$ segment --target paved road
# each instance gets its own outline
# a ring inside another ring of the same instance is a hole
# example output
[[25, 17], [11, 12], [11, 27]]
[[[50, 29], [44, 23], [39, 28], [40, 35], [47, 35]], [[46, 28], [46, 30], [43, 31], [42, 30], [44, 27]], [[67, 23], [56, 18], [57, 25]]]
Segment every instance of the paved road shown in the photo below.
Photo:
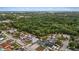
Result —
[[65, 40], [63, 43], [63, 46], [59, 49], [63, 51], [67, 50], [67, 45], [68, 47], [69, 40]]

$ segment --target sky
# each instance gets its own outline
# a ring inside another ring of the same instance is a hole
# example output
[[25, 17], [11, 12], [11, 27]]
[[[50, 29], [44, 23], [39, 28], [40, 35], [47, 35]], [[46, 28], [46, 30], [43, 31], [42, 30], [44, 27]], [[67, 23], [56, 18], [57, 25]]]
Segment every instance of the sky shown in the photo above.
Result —
[[0, 7], [0, 11], [79, 11], [79, 7]]

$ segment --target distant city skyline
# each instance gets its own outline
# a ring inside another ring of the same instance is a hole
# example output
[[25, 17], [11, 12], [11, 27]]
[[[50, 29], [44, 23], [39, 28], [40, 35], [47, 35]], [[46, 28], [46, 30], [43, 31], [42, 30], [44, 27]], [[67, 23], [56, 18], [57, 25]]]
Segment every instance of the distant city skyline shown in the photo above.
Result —
[[0, 11], [79, 11], [79, 7], [0, 7]]

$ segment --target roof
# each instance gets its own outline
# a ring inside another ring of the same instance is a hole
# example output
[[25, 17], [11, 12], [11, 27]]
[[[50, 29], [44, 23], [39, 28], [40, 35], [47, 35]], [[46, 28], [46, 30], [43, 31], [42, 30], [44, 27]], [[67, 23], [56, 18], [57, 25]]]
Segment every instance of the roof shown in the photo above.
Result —
[[5, 38], [0, 38], [0, 41], [4, 39]]
[[11, 51], [11, 46], [10, 42], [6, 41], [8, 42], [6, 42], [2, 44], [1, 43], [1, 47], [7, 51]]
[[0, 41], [4, 39], [2, 35], [0, 35]]

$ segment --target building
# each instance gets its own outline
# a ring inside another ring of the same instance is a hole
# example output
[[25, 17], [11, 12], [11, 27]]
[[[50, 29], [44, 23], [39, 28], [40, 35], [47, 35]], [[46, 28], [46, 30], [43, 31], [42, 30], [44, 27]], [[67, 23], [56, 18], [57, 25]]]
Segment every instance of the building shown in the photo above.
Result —
[[12, 28], [8, 30], [9, 31], [7, 32], [12, 34], [18, 30], [16, 29]]
[[38, 39], [39, 41], [39, 39], [35, 37], [35, 36], [30, 34], [26, 35], [25, 34], [21, 34], [20, 36], [20, 40], [24, 42], [27, 41], [31, 40], [33, 42], [31, 43], [35, 43]]
[[4, 37], [2, 33], [0, 31], [0, 42], [4, 40]]
[[9, 40], [1, 44], [0, 45], [1, 48], [0, 49], [7, 51], [11, 51], [12, 50], [12, 46], [10, 41]]

